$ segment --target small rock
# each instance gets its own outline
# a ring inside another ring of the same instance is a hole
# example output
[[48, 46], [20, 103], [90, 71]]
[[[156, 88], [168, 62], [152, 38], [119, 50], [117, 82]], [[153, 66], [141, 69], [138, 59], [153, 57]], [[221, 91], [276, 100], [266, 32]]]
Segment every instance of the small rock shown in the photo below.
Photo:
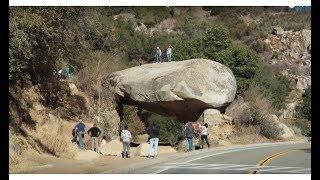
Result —
[[97, 158], [99, 158], [100, 155], [97, 152], [89, 150], [83, 150], [79, 151], [77, 155], [74, 158], [77, 160], [87, 161], [91, 161]]

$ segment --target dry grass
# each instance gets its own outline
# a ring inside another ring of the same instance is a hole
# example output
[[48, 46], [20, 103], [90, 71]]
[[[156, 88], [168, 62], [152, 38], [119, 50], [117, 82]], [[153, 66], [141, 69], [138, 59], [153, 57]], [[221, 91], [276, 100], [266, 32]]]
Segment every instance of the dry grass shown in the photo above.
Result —
[[260, 128], [259, 126], [255, 126], [249, 125], [251, 126], [238, 126], [235, 128], [235, 132], [230, 137], [230, 142], [234, 144], [249, 144], [254, 143], [269, 142], [270, 140], [260, 134]]
[[249, 107], [242, 111], [242, 113], [238, 115], [235, 119], [236, 126], [240, 129], [242, 125], [246, 127], [251, 126], [255, 127], [260, 134], [268, 138], [277, 139], [282, 133], [282, 129], [278, 124], [278, 123], [271, 118], [270, 117], [271, 114], [275, 114], [276, 110], [272, 107], [271, 103], [265, 98], [259, 88], [255, 86], [251, 86], [244, 94], [244, 97], [245, 101], [249, 102]]

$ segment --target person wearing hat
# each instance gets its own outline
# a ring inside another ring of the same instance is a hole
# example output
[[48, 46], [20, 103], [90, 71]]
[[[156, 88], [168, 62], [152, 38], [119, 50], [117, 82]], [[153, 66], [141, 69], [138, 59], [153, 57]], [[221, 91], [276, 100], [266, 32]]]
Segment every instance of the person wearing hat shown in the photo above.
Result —
[[155, 56], [156, 58], [157, 63], [161, 63], [161, 50], [158, 46], [156, 49], [157, 49], [156, 52]]
[[169, 63], [171, 61], [172, 51], [172, 47], [170, 44], [168, 48], [167, 49], [166, 53], [167, 55], [167, 59]]
[[84, 149], [84, 139], [85, 129], [85, 125], [81, 119], [80, 119], [78, 124], [75, 126], [75, 130], [76, 130], [79, 142], [79, 147], [80, 149]]

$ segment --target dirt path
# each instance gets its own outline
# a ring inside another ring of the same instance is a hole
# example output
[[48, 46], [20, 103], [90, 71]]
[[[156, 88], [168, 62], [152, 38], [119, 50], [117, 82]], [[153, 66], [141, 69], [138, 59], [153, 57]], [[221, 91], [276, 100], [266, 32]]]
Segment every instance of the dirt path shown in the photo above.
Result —
[[85, 161], [70, 159], [58, 158], [48, 155], [39, 155], [39, 156], [26, 159], [28, 163], [26, 165], [29, 167], [25, 167], [23, 171], [16, 173], [37, 174], [57, 174], [76, 173], [80, 174], [101, 173], [110, 170], [119, 168], [135, 163], [147, 160], [149, 159], [145, 157], [133, 157], [124, 159], [118, 156], [104, 156], [102, 155], [98, 158], [94, 160], [90, 161]]

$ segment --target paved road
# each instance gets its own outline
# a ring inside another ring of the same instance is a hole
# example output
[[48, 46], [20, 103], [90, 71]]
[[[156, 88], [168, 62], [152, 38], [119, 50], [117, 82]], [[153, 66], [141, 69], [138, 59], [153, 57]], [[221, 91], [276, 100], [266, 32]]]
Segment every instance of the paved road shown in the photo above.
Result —
[[190, 153], [183, 157], [172, 160], [135, 169], [128, 173], [136, 173], [143, 174], [147, 173], [158, 174], [249, 174], [262, 174], [266, 173], [277, 174], [307, 174], [311, 173], [311, 146], [310, 142], [286, 142], [284, 143], [272, 143], [241, 146], [237, 146], [221, 149], [205, 149]]

